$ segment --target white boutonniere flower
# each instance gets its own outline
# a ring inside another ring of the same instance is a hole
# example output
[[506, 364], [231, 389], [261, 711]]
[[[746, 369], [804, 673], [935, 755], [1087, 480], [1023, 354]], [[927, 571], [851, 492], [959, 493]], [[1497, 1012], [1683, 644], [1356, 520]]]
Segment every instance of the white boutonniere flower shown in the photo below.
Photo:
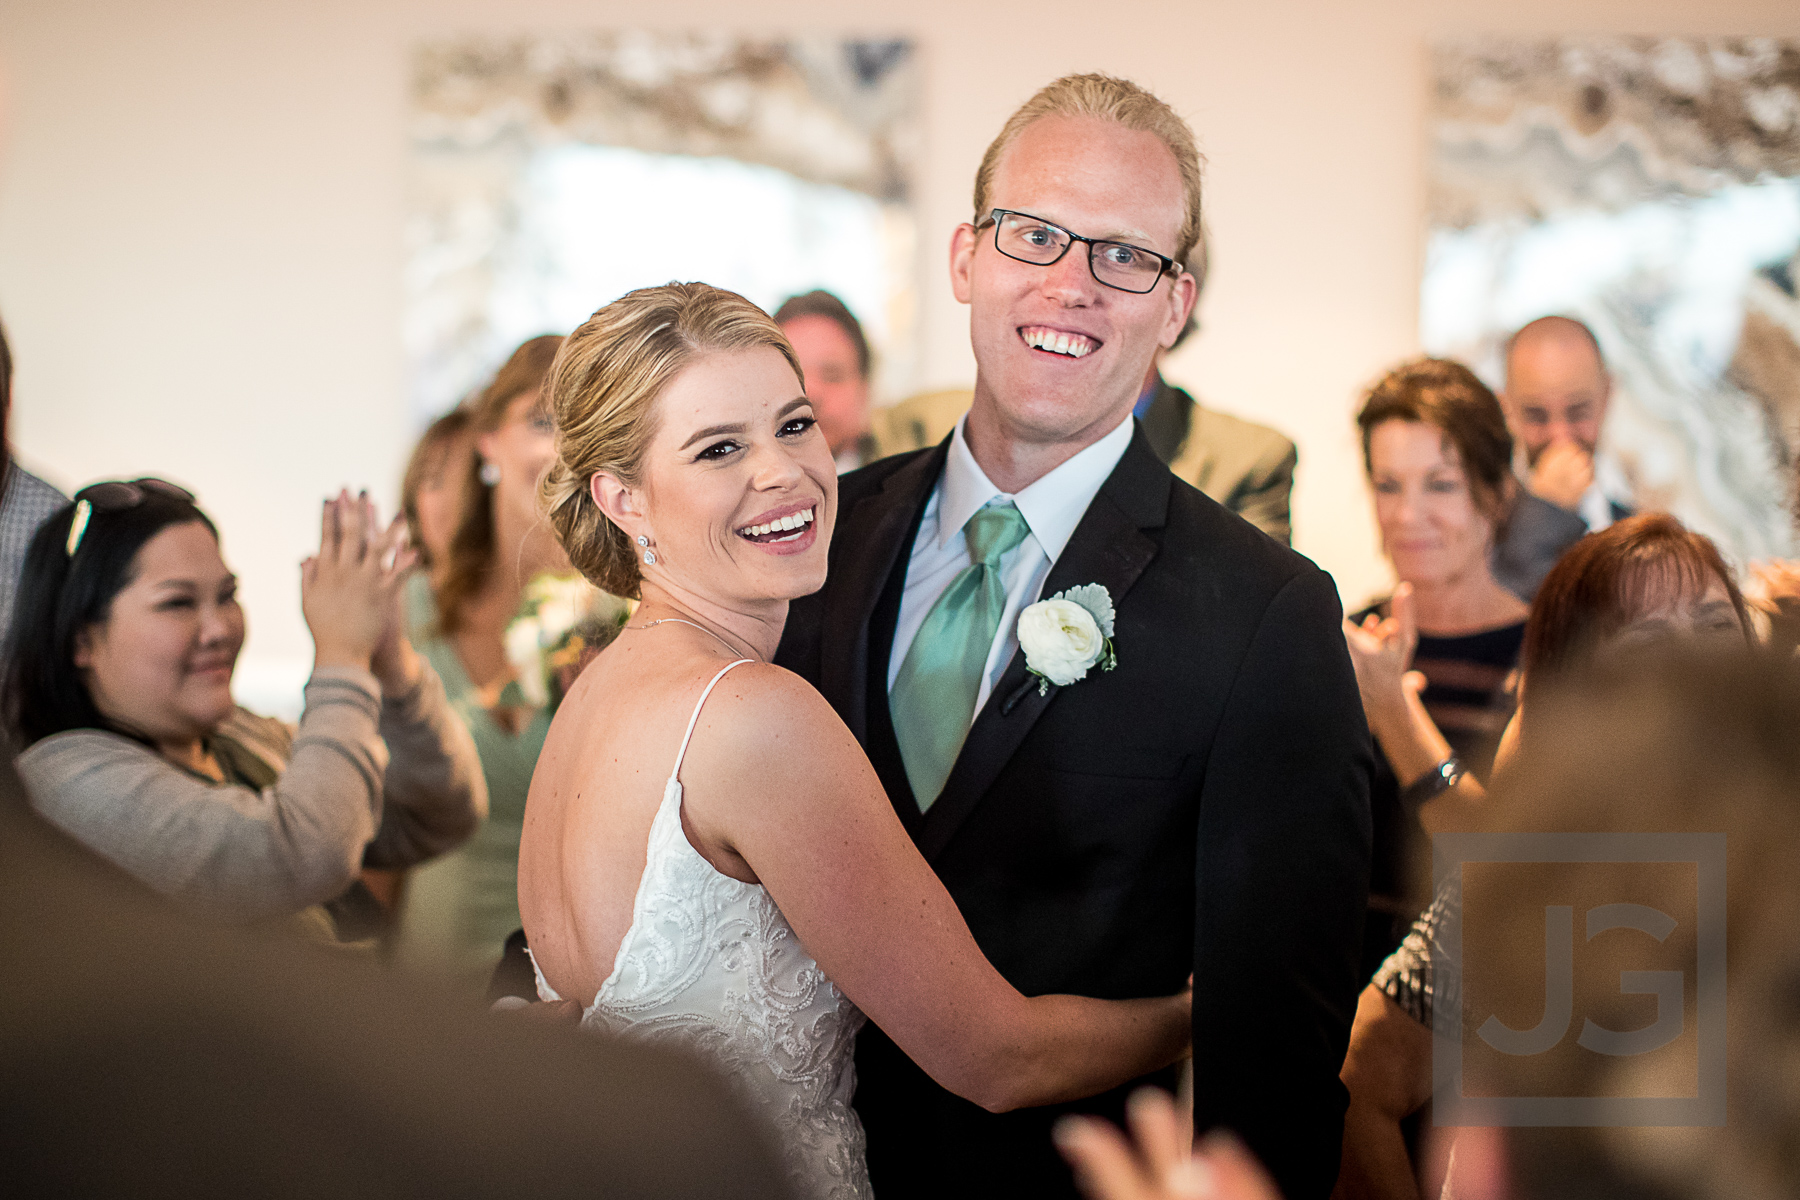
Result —
[[1030, 673], [1039, 677], [1039, 695], [1045, 694], [1051, 685], [1066, 686], [1082, 679], [1095, 665], [1105, 672], [1115, 668], [1118, 660], [1112, 644], [1115, 614], [1111, 596], [1103, 585], [1091, 584], [1071, 588], [1025, 608], [1018, 619], [1017, 634]]

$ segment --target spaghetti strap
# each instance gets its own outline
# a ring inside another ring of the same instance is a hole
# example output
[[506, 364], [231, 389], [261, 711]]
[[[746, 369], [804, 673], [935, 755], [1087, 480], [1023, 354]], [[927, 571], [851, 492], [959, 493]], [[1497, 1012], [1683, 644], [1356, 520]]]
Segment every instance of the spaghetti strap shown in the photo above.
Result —
[[728, 672], [736, 666], [755, 661], [751, 659], [738, 659], [728, 664], [718, 672], [706, 686], [695, 706], [682, 741], [669, 779], [671, 783], [677, 781], [680, 768], [703, 706], [712, 691]]

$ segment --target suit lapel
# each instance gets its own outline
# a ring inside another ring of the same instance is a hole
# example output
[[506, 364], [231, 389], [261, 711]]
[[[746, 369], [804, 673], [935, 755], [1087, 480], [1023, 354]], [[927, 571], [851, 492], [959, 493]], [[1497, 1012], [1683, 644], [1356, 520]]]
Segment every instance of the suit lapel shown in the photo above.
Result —
[[[1172, 476], [1157, 457], [1139, 427], [1118, 466], [1095, 497], [1041, 589], [1045, 597], [1074, 586], [1096, 582], [1107, 588], [1117, 609], [1158, 551], [1159, 542], [1144, 531], [1164, 524]], [[1061, 690], [1053, 687], [1041, 695], [1037, 678], [1029, 674], [1022, 651], [1017, 651], [975, 721], [942, 792], [920, 822], [915, 839], [928, 861], [947, 845]]]
[[821, 626], [820, 692], [842, 717], [860, 743], [866, 744], [869, 727], [868, 700], [870, 618], [918, 520], [930, 491], [940, 474], [948, 443], [921, 455], [883, 481], [880, 490], [859, 500], [842, 518], [834, 536], [830, 591]]

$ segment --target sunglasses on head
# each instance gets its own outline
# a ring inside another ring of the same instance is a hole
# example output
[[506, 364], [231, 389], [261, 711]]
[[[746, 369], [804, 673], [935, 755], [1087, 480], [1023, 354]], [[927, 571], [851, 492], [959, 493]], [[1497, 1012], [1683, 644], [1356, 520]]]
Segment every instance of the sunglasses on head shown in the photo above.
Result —
[[116, 512], [138, 507], [154, 493], [192, 504], [195, 496], [187, 490], [161, 479], [147, 477], [131, 481], [108, 481], [92, 484], [76, 493], [74, 513], [66, 546], [66, 556], [72, 559], [82, 541], [94, 513]]

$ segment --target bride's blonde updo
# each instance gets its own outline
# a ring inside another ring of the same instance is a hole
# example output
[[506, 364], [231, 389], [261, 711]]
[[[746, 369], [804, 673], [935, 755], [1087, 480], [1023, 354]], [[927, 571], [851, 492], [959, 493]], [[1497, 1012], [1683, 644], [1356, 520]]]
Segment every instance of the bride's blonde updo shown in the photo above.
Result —
[[656, 430], [656, 397], [685, 366], [704, 353], [769, 347], [782, 353], [804, 386], [802, 370], [790, 345], [770, 316], [738, 294], [702, 283], [674, 283], [633, 291], [600, 309], [563, 342], [544, 386], [556, 426], [556, 460], [541, 486], [541, 497], [552, 528], [576, 568], [596, 586], [615, 595], [638, 598], [642, 579], [637, 549], [628, 535], [603, 514], [589, 492], [595, 474], [609, 473], [630, 487], [640, 486], [643, 455]]

